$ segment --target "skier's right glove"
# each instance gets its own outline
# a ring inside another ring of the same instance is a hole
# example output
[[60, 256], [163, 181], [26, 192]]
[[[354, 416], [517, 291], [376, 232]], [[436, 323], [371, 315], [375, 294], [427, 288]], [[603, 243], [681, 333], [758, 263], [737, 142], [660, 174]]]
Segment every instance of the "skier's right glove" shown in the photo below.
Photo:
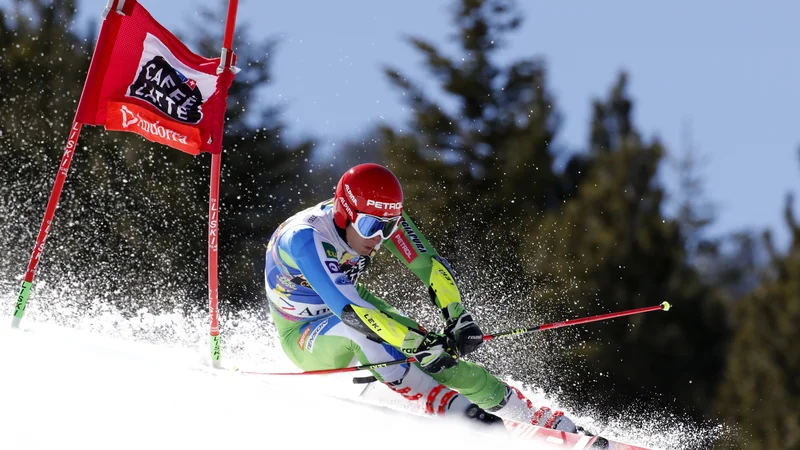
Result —
[[457, 365], [457, 351], [455, 345], [449, 337], [438, 333], [432, 332], [424, 333], [410, 328], [403, 341], [401, 351], [414, 356], [424, 371], [435, 374]]

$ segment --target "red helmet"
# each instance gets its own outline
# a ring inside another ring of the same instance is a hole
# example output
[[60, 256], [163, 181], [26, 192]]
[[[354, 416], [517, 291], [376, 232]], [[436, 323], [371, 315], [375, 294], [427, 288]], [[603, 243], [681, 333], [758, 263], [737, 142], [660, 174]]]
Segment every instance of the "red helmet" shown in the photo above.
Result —
[[403, 206], [403, 192], [399, 181], [390, 170], [378, 164], [368, 163], [355, 166], [347, 171], [340, 179], [337, 185], [334, 200], [334, 220], [336, 225], [341, 228], [346, 228], [348, 223], [355, 222], [357, 213], [381, 217], [391, 217], [401, 215]]

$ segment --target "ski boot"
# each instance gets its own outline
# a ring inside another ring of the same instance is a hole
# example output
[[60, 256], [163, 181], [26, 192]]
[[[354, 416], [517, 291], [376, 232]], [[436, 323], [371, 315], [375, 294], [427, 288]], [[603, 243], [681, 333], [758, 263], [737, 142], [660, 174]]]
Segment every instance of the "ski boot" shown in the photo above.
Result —
[[572, 420], [565, 416], [563, 412], [558, 410], [554, 411], [545, 406], [537, 407], [518, 390], [510, 386], [506, 386], [506, 395], [502, 402], [498, 405], [489, 409], [489, 412], [502, 418], [522, 424], [530, 425], [572, 433], [576, 433], [576, 427]]
[[467, 409], [465, 413], [468, 418], [486, 425], [487, 426], [491, 426], [495, 427], [500, 426], [506, 427], [503, 424], [503, 419], [499, 417], [487, 412], [476, 405], [472, 403]]

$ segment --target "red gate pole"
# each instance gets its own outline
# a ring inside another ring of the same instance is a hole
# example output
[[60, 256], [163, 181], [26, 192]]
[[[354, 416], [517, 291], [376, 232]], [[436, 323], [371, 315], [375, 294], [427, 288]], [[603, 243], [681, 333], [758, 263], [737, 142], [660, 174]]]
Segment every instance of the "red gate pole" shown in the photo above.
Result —
[[[221, 164], [221, 153], [212, 154], [209, 209], [209, 238], [208, 242], [209, 280], [210, 345], [212, 366], [216, 368], [221, 368], [221, 340], [219, 328], [218, 305], [218, 258], [219, 236], [219, 191]], [[232, 44], [238, 5], [238, 0], [229, 0], [220, 65], [216, 72], [221, 73], [226, 70], [232, 70], [233, 59]]]
[[75, 120], [72, 125], [59, 168], [49, 199], [44, 216], [32, 255], [28, 265], [15, 307], [12, 322], [12, 328], [18, 328], [26, 309], [36, 271], [41, 258], [53, 219], [73, 155], [76, 148], [82, 125]]

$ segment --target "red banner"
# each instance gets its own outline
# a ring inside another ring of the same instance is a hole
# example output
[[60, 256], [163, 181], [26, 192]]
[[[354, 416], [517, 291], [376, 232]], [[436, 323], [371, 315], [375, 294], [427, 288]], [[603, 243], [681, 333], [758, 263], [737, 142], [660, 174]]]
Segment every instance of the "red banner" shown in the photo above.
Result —
[[222, 134], [228, 90], [234, 78], [234, 72], [230, 68], [217, 75], [220, 58], [208, 59], [195, 54], [166, 29], [153, 19], [147, 11], [134, 0], [116, 1], [108, 10], [102, 26], [76, 116], [76, 121], [90, 125], [103, 125], [109, 130], [134, 132], [149, 140], [195, 155], [202, 151], [218, 153], [222, 150]]

